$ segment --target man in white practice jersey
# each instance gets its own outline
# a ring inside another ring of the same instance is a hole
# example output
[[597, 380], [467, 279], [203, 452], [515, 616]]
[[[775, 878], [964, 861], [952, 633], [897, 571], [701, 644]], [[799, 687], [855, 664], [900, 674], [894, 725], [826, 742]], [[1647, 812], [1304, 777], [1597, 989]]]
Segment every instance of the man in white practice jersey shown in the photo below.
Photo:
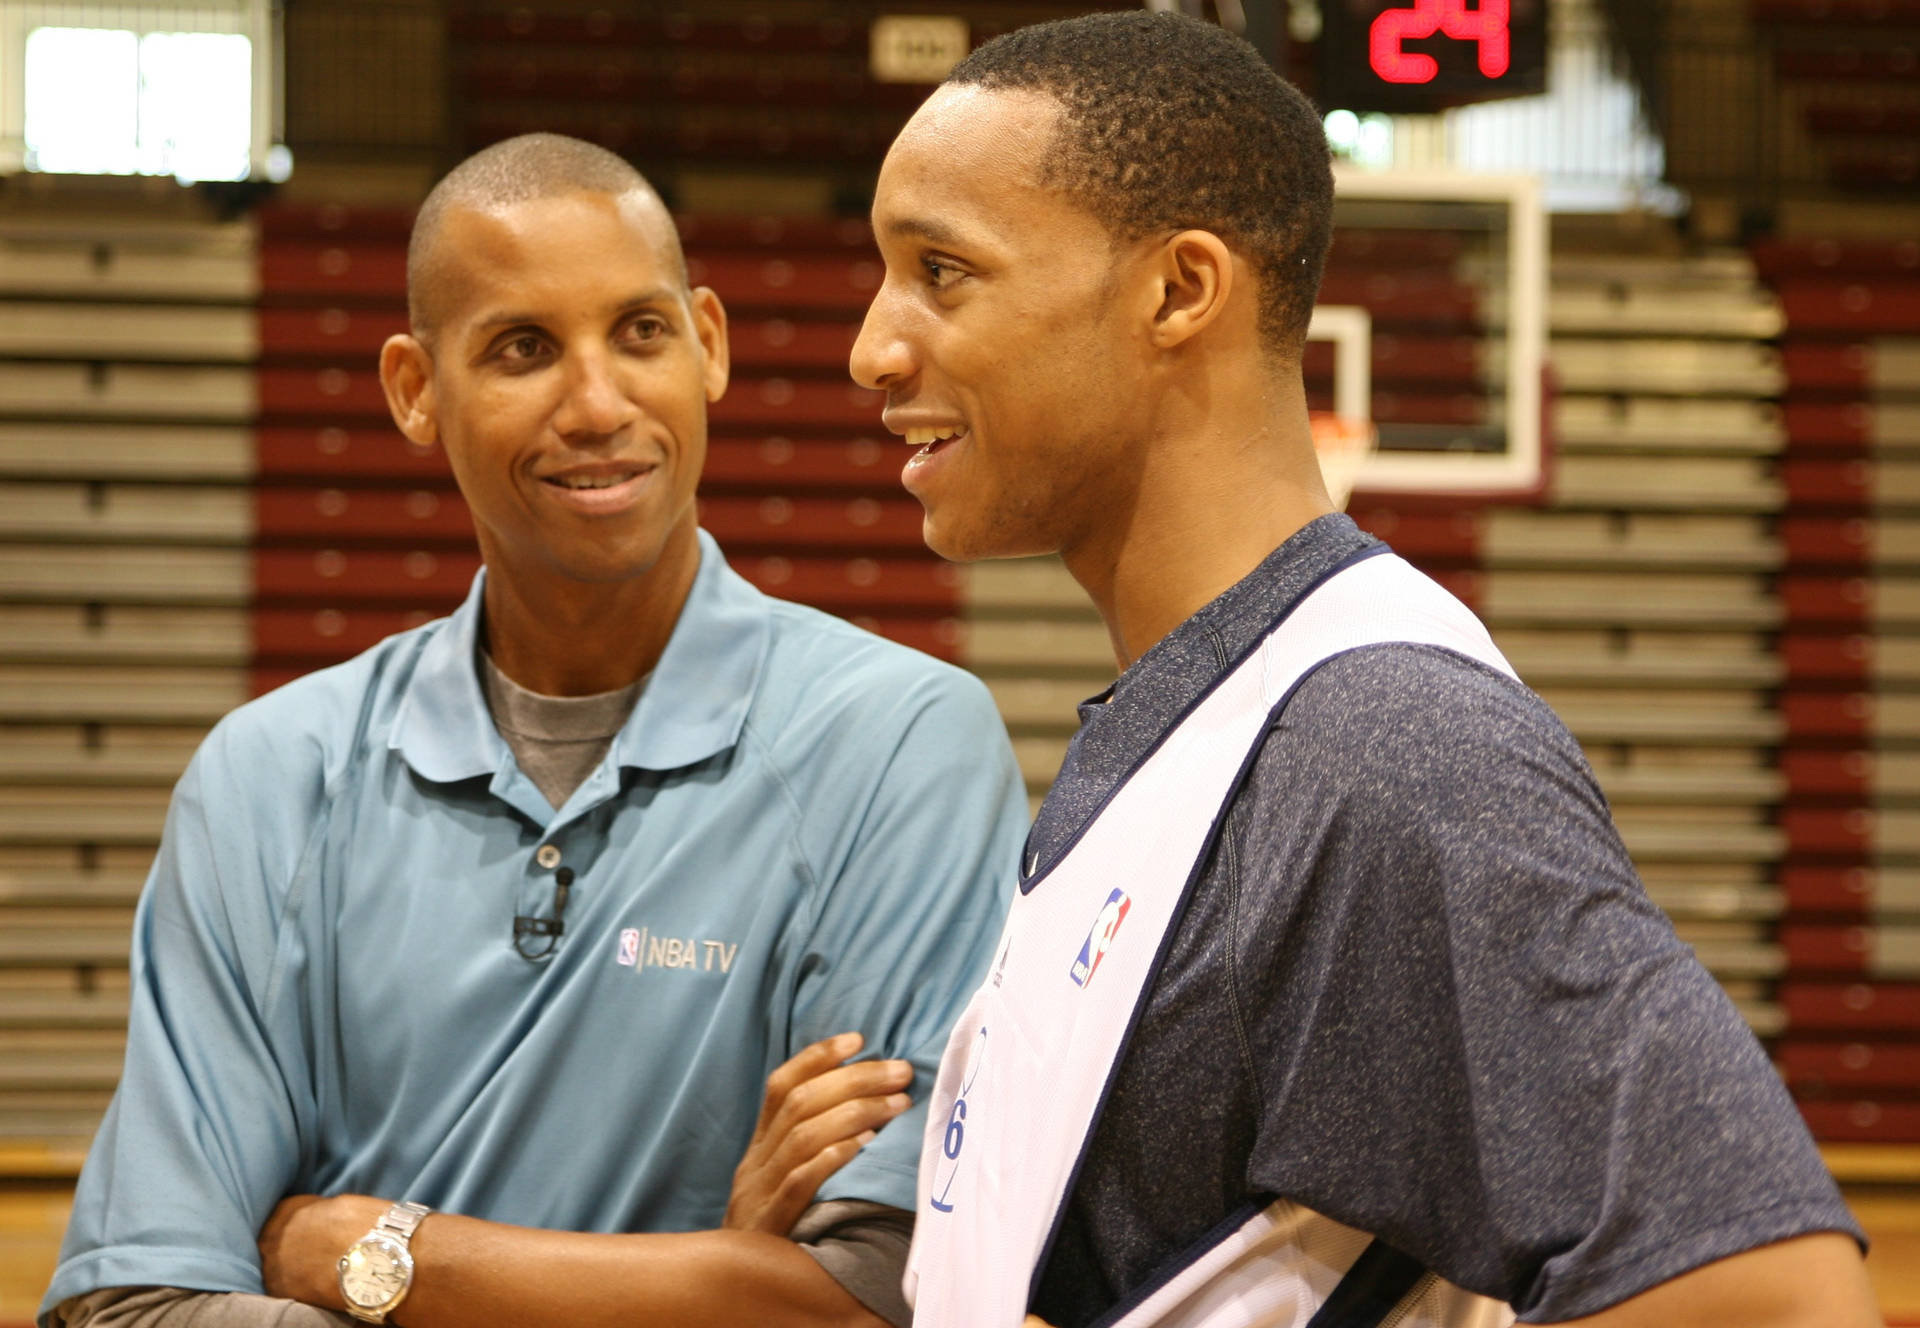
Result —
[[1111, 1324], [1429, 1328], [1528, 1323], [1861, 1327], [1876, 1322], [1853, 1224], [1762, 1048], [1641, 889], [1576, 741], [1513, 675], [1471, 613], [1331, 509], [1315, 461], [1301, 376], [1302, 344], [1329, 236], [1332, 181], [1319, 116], [1241, 40], [1193, 19], [1132, 11], [1021, 29], [975, 50], [916, 113], [885, 160], [872, 213], [887, 272], [851, 359], [856, 378], [887, 393], [886, 424], [921, 448], [905, 467], [932, 548], [958, 560], [1058, 553], [1104, 617], [1122, 675], [1082, 709], [1082, 725], [1028, 841], [1020, 892], [990, 975], [948, 1043], [923, 1152], [910, 1285], [921, 1326], [1011, 1328], [1030, 1312], [1064, 1328]]

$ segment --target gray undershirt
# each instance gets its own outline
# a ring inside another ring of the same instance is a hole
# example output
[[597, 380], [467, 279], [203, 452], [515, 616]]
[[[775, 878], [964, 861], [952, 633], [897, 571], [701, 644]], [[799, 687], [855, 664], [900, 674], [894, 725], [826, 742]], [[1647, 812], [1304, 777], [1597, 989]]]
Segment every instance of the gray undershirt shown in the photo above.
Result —
[[530, 691], [507, 676], [484, 651], [479, 654], [483, 687], [494, 723], [522, 770], [552, 806], [558, 810], [603, 760], [615, 736], [631, 714], [648, 680], [645, 676], [620, 689], [582, 697], [553, 697]]

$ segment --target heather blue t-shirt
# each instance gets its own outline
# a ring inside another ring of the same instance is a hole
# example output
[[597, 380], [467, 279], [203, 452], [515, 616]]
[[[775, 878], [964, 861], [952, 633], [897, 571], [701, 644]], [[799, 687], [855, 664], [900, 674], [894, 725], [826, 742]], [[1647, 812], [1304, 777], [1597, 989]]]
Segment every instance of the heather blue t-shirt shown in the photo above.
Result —
[[[1500, 673], [1438, 647], [1386, 644], [1338, 656], [1307, 677], [1270, 729], [1181, 920], [1090, 1145], [1032, 1309], [1058, 1328], [1083, 1328], [1245, 1206], [1282, 1196], [1381, 1238], [1462, 1287], [1510, 1302], [1528, 1322], [1580, 1318], [1716, 1258], [1813, 1230], [1858, 1231], [1767, 1057], [1732, 1005], [1644, 893], [1577, 742], [1537, 696]], [[1317, 581], [1375, 542], [1340, 515], [1306, 526], [1249, 576], [1145, 653], [1106, 696], [1082, 707], [1083, 723], [1028, 841], [1027, 874], [1044, 869], [1195, 698], [1227, 672]]]

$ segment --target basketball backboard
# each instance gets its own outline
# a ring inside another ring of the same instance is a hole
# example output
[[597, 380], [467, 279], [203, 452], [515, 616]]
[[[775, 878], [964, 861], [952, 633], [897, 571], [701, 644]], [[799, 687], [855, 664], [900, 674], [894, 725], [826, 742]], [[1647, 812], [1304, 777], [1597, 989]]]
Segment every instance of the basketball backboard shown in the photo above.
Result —
[[1378, 432], [1378, 449], [1359, 466], [1356, 488], [1370, 494], [1522, 495], [1538, 491], [1544, 479], [1543, 406], [1547, 232], [1539, 185], [1532, 177], [1429, 171], [1364, 171], [1336, 170], [1335, 242], [1309, 343], [1332, 342], [1331, 355], [1310, 343], [1306, 367], [1313, 406], [1351, 421], [1358, 411]]

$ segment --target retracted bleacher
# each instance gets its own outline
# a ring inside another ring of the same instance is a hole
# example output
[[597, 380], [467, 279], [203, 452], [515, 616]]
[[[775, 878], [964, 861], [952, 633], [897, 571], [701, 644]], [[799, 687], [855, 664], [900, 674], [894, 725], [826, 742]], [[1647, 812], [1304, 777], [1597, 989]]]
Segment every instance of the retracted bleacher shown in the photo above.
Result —
[[15, 217], [0, 223], [0, 725], [0, 908], [0, 1139], [11, 1173], [69, 1172], [117, 1078], [122, 1047], [130, 912], [159, 833], [170, 786], [206, 727], [247, 695], [247, 500], [255, 354], [253, 241], [248, 226]]
[[1814, 1126], [1824, 1138], [1864, 1142], [1920, 1140], [1920, 809], [1920, 242], [1777, 241], [1756, 244], [1754, 256], [1785, 310], [1786, 428], [1782, 659], [1785, 675], [1781, 706], [1788, 733], [1782, 763], [1794, 800], [1786, 817], [1784, 1034], [1779, 1059]]
[[[1910, 363], [1897, 287], [1914, 261], [1891, 249], [1869, 299], [1872, 333], [1781, 331], [1805, 306], [1857, 318], [1859, 297], [1839, 274], [1784, 276], [1777, 301], [1741, 254], [1685, 259], [1560, 257], [1552, 270], [1553, 480], [1537, 504], [1356, 499], [1355, 516], [1476, 605], [1520, 670], [1563, 714], [1589, 751], [1651, 890], [1763, 1035], [1787, 1035], [1780, 1055], [1824, 1138], [1911, 1139], [1902, 1097], [1837, 1098], [1835, 1086], [1880, 1084], [1847, 1064], [1898, 1065], [1907, 992], [1916, 909], [1907, 868], [1919, 873], [1920, 758], [1899, 745], [1920, 715], [1900, 689], [1920, 675], [1900, 628], [1920, 629], [1920, 598], [1898, 573], [1920, 567], [1920, 463], [1906, 466]], [[355, 651], [452, 605], [477, 565], [468, 519], [441, 457], [412, 449], [388, 424], [372, 365], [380, 341], [403, 324], [405, 214], [282, 207], [231, 226], [9, 228], [0, 258], [0, 595], [0, 704], [9, 733], [0, 779], [0, 1050], [14, 1070], [0, 1096], [0, 1136], [37, 1149], [47, 1168], [70, 1167], [117, 1073], [128, 915], [159, 829], [168, 787], [206, 726], [247, 695]], [[879, 272], [864, 225], [826, 220], [685, 218], [694, 278], [719, 288], [733, 315], [736, 381], [714, 414], [701, 516], [742, 572], [771, 592], [817, 604], [980, 671], [999, 699], [1036, 798], [1056, 769], [1080, 699], [1102, 688], [1113, 670], [1105, 632], [1057, 564], [1020, 562], [949, 568], [920, 546], [918, 506], [897, 487], [903, 449], [877, 427], [877, 399], [846, 382], [845, 355]], [[1437, 244], [1384, 246], [1343, 236], [1327, 289], [1371, 312], [1378, 418], [1416, 426], [1470, 422], [1492, 364], [1471, 329], [1487, 316], [1482, 275]], [[1316, 347], [1307, 366], [1319, 395], [1329, 368]]]

